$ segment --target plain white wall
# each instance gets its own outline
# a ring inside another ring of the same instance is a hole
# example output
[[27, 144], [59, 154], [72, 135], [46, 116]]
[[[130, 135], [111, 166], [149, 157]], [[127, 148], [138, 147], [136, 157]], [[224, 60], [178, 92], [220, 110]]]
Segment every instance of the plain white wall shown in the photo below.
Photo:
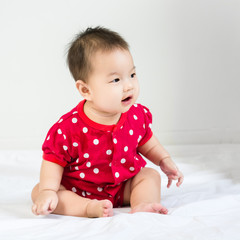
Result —
[[240, 143], [240, 46], [240, 1], [236, 0], [130, 0], [90, 0], [86, 1], [76, 0], [43, 0], [39, 1], [27, 0], [0, 0], [0, 107], [0, 149], [22, 149], [40, 148], [48, 130], [55, 121], [63, 114], [74, 107], [81, 99], [75, 88], [74, 81], [71, 77], [65, 62], [67, 45], [79, 31], [89, 26], [101, 25], [119, 32], [129, 43], [134, 57], [141, 88], [140, 102], [148, 106], [153, 112], [155, 133], [163, 144], [216, 143]]

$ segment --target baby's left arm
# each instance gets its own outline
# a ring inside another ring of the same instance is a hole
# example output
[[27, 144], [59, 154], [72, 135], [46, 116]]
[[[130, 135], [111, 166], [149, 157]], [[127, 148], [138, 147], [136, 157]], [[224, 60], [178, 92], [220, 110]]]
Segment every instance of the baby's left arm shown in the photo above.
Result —
[[178, 181], [176, 185], [179, 187], [182, 184], [183, 180], [183, 175], [179, 170], [176, 165], [172, 160], [169, 154], [163, 147], [159, 142], [157, 138], [153, 135], [145, 144], [139, 147], [138, 146], [138, 151], [144, 156], [152, 162], [157, 165], [160, 166], [161, 170], [166, 174], [168, 178], [168, 182], [167, 187], [169, 188], [172, 182], [172, 180], [176, 180]]

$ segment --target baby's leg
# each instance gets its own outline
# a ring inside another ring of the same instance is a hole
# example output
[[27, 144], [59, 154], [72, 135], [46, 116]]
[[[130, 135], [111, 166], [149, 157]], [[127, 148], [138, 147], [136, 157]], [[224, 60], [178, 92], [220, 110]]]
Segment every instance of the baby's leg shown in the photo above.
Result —
[[160, 204], [160, 200], [161, 182], [160, 174], [155, 170], [150, 168], [143, 168], [138, 174], [127, 182], [125, 187], [124, 194], [124, 204], [127, 204], [129, 200], [131, 207], [131, 213], [140, 212], [152, 212], [156, 213], [167, 214], [168, 210]]
[[[81, 197], [72, 191], [66, 190], [62, 185], [57, 193], [58, 197], [58, 204], [56, 208], [53, 212], [55, 214], [83, 217], [106, 217], [113, 216], [113, 206], [110, 200], [102, 200], [100, 201], [96, 200], [92, 200], [85, 198]], [[32, 199], [34, 203], [38, 195], [39, 191], [39, 185], [36, 185], [32, 192]]]

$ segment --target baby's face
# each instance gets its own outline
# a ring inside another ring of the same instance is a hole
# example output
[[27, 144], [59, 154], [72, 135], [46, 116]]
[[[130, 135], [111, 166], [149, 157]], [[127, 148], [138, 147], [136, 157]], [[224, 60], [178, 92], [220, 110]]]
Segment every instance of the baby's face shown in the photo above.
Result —
[[104, 113], [122, 113], [128, 111], [130, 107], [134, 104], [137, 98], [139, 93], [139, 89], [138, 80], [136, 75], [136, 71], [131, 54], [126, 50], [117, 49], [110, 52], [104, 52], [98, 51], [92, 58], [92, 64], [93, 70], [88, 79], [87, 84], [91, 92], [92, 99], [91, 100], [96, 110], [100, 111]]

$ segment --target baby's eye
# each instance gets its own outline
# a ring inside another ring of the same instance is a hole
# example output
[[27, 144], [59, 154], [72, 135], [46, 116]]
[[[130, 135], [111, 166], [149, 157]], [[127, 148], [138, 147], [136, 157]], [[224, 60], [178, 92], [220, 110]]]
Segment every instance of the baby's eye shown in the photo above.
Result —
[[136, 75], [136, 73], [132, 73], [134, 74], [131, 74], [131, 78], [134, 78]]
[[120, 80], [121, 79], [117, 78], [111, 81], [114, 83], [116, 83], [120, 81]]

